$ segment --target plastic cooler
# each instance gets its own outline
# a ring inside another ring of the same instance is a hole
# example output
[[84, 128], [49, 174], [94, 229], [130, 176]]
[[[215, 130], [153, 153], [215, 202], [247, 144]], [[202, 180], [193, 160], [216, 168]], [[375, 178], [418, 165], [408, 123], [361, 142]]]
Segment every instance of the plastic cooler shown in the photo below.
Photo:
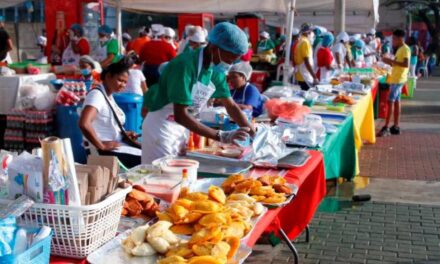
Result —
[[140, 134], [142, 129], [142, 118], [141, 114], [143, 101], [143, 97], [140, 95], [132, 93], [121, 93], [117, 94], [112, 94], [115, 100], [118, 105], [124, 112], [126, 116], [126, 121], [124, 127], [127, 131], [133, 131]]
[[87, 159], [86, 151], [82, 145], [83, 140], [83, 136], [78, 124], [79, 120], [79, 116], [78, 109], [83, 105], [71, 106], [64, 106], [58, 105], [56, 109], [57, 126], [58, 134], [60, 138], [70, 138], [75, 162], [85, 164]]

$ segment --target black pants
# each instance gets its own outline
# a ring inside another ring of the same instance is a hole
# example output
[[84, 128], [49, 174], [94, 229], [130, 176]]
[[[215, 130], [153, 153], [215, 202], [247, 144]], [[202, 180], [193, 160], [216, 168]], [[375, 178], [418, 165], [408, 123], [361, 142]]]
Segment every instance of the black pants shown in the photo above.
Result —
[[301, 90], [307, 91], [311, 88], [306, 82], [298, 81], [298, 85], [300, 86]]
[[141, 156], [131, 155], [132, 154], [121, 153], [109, 151], [98, 151], [99, 155], [104, 156], [115, 156], [119, 159], [122, 164], [128, 168], [131, 168], [141, 164]]
[[158, 71], [158, 69], [160, 65], [144, 65], [143, 68], [143, 73], [146, 79], [147, 86], [150, 87], [155, 84], [159, 82], [159, 79], [160, 75]]

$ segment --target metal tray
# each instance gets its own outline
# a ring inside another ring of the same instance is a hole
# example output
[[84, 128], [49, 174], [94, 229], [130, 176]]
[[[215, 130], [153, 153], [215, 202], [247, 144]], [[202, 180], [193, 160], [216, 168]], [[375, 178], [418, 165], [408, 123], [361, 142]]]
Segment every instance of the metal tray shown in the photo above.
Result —
[[244, 161], [233, 161], [217, 159], [213, 159], [196, 155], [191, 154], [180, 158], [196, 160], [200, 163], [198, 170], [198, 175], [204, 177], [227, 177], [231, 175], [236, 174], [244, 173], [248, 171], [253, 167], [252, 163]]
[[[122, 241], [130, 234], [132, 230], [127, 231], [122, 233], [117, 236], [92, 253], [87, 257], [87, 261], [92, 264], [124, 263], [125, 264], [155, 264], [160, 257], [157, 255], [146, 257], [139, 257], [131, 256], [124, 252], [123, 248], [121, 246]], [[237, 263], [242, 264], [249, 257], [252, 252], [252, 249], [243, 244], [241, 244], [234, 258], [227, 262], [229, 264], [235, 264]]]
[[293, 152], [288, 156], [278, 161], [278, 168], [284, 168], [288, 169], [293, 168], [298, 168], [304, 166], [308, 161], [311, 157], [311, 156], [306, 150], [298, 149]]

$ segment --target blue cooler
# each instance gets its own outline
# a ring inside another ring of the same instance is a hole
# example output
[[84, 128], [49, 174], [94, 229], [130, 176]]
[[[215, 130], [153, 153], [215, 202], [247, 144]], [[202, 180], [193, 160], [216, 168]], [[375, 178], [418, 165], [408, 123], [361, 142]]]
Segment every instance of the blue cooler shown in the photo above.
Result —
[[83, 140], [83, 136], [78, 124], [79, 118], [78, 109], [82, 107], [82, 105], [72, 106], [66, 106], [58, 105], [56, 109], [56, 113], [58, 134], [60, 138], [70, 138], [75, 162], [86, 164], [87, 158], [86, 152], [82, 144]]
[[127, 131], [133, 131], [138, 134], [141, 134], [142, 128], [142, 122], [143, 120], [141, 114], [143, 102], [143, 96], [137, 94], [131, 93], [121, 93], [117, 94], [112, 94], [115, 100], [118, 105], [124, 112], [126, 116], [126, 121], [124, 127]]

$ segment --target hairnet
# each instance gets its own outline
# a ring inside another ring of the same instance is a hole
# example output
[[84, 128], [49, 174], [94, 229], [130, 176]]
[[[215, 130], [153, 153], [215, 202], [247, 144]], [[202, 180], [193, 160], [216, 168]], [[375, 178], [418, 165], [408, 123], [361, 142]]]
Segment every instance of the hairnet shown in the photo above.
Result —
[[297, 28], [293, 28], [292, 31], [292, 35], [295, 36], [299, 34], [300, 32], [301, 31]]
[[146, 27], [145, 26], [141, 26], [143, 27], [139, 28], [138, 32], [139, 34], [144, 33], [146, 34], [147, 32], [146, 31]]
[[131, 34], [125, 33], [123, 33], [122, 36], [123, 39], [131, 40], [133, 38], [129, 35]]
[[233, 64], [229, 71], [229, 72], [233, 72], [240, 73], [244, 75], [246, 80], [249, 80], [251, 76], [253, 70], [251, 66], [248, 62], [238, 62], [240, 63]]
[[174, 38], [175, 36], [175, 32], [172, 28], [168, 27], [165, 27], [163, 30], [164, 35], [168, 37]]
[[42, 46], [46, 46], [47, 44], [47, 38], [43, 36], [39, 36], [37, 40], [37, 44]]
[[312, 25], [309, 23], [303, 23], [301, 26], [301, 31], [300, 29], [301, 33], [303, 33], [310, 32], [312, 29]]
[[194, 42], [201, 43], [205, 43], [206, 41], [206, 37], [204, 32], [202, 31], [198, 31], [193, 34], [193, 35], [189, 37], [189, 40]]
[[376, 33], [376, 31], [373, 27], [371, 30], [370, 28], [369, 34], [375, 35]]
[[268, 32], [264, 31], [260, 33], [260, 36], [265, 38], [268, 39], [270, 38], [270, 34]]
[[101, 72], [101, 68], [100, 64], [91, 57], [92, 56], [86, 55], [84, 55], [80, 57], [80, 62], [86, 63], [92, 66], [92, 68], [98, 72]]
[[84, 35], [84, 31], [82, 26], [78, 24], [72, 24], [70, 28], [71, 30], [76, 31], [82, 36]]
[[98, 28], [98, 33], [100, 34], [111, 35], [113, 31], [112, 30], [108, 25], [103, 25]]
[[357, 48], [359, 48], [363, 49], [365, 45], [364, 41], [363, 41], [359, 39], [357, 40], [356, 40], [353, 46]]
[[209, 42], [223, 50], [230, 52], [237, 55], [241, 55], [245, 54], [248, 50], [248, 40], [246, 34], [237, 26], [228, 22], [223, 22], [216, 25], [211, 31], [208, 36]]
[[347, 42], [348, 42], [350, 38], [348, 34], [345, 32], [340, 32], [337, 36], [336, 40], [338, 41], [336, 42], [342, 42], [340, 41]]
[[333, 44], [334, 40], [334, 35], [329, 32], [327, 32], [322, 35], [322, 46], [325, 47], [329, 47]]
[[320, 27], [316, 26], [315, 26], [313, 30], [314, 33], [316, 37], [320, 37], [322, 34], [323, 33]]

